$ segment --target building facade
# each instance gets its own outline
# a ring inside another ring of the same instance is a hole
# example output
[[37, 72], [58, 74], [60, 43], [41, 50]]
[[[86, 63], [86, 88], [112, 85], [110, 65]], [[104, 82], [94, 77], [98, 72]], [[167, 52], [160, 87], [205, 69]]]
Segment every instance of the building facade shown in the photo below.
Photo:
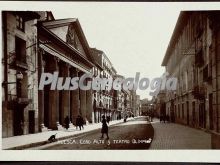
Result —
[[[86, 73], [92, 73], [93, 64], [93, 60], [91, 54], [89, 46], [84, 35], [78, 19], [64, 19], [60, 20], [52, 20], [48, 21], [38, 22], [39, 53], [38, 58], [39, 73], [38, 80], [40, 80], [40, 75], [45, 72], [50, 73], [58, 72], [58, 76], [64, 78], [62, 84], [66, 83], [65, 80], [66, 77], [80, 77]], [[51, 91], [50, 86], [46, 86], [43, 90], [39, 91], [39, 118], [41, 125], [41, 129], [44, 130], [48, 128], [51, 129], [62, 129], [65, 124], [64, 119], [68, 116], [70, 120], [70, 128], [73, 124], [75, 125], [77, 116], [80, 115], [83, 117], [85, 123], [87, 122], [92, 123], [93, 121], [92, 90], [82, 90], [79, 88], [74, 90], [56, 89]]]
[[170, 117], [174, 119], [173, 121], [187, 125], [192, 127], [204, 129], [212, 132], [212, 148], [220, 147], [219, 130], [219, 113], [220, 109], [219, 92], [219, 82], [220, 78], [219, 69], [219, 38], [219, 11], [198, 11], [194, 12], [186, 11], [185, 12], [181, 12], [162, 63], [162, 66], [166, 66], [166, 71], [171, 75], [169, 76], [178, 78], [178, 83], [177, 90], [173, 92], [166, 91], [166, 112]]
[[[116, 120], [117, 118], [117, 106], [116, 102], [117, 96], [117, 91], [113, 90], [113, 87], [111, 90], [107, 90], [107, 87], [105, 90], [101, 90], [93, 91], [93, 95], [94, 99], [93, 98], [94, 112], [95, 112], [94, 117], [96, 122], [101, 122], [101, 115], [110, 116], [110, 120]], [[113, 65], [104, 52], [95, 48], [91, 48], [92, 55], [95, 60], [96, 65], [95, 66], [93, 69], [94, 74], [94, 78], [96, 77], [101, 78], [105, 78], [107, 79], [112, 78], [113, 82], [115, 78], [117, 72], [113, 66]]]
[[149, 107], [149, 101], [146, 97], [145, 99], [140, 100], [141, 104], [141, 115], [143, 116], [147, 116], [148, 115]]
[[38, 98], [37, 94], [38, 90], [37, 77], [38, 72], [36, 68], [37, 68], [37, 44], [37, 25], [36, 27], [37, 20], [40, 16], [34, 12], [16, 12], [2, 11], [3, 35], [3, 58], [2, 69], [3, 73], [2, 92], [2, 136], [5, 137], [20, 135], [31, 133], [33, 133], [38, 130]]

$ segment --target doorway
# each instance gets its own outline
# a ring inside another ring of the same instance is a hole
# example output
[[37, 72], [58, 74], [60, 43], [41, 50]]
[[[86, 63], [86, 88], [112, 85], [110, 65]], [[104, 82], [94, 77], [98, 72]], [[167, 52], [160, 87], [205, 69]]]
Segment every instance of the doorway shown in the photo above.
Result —
[[29, 133], [35, 133], [35, 111], [31, 110], [30, 110], [28, 114], [29, 118]]
[[14, 136], [23, 135], [24, 123], [24, 107], [20, 105], [16, 105], [18, 106], [14, 109], [13, 122], [14, 120], [13, 124], [14, 130], [13, 128], [14, 132]]
[[205, 104], [203, 101], [201, 104], [200, 102], [199, 109], [199, 125], [201, 128], [205, 128], [206, 126], [206, 115], [205, 108]]

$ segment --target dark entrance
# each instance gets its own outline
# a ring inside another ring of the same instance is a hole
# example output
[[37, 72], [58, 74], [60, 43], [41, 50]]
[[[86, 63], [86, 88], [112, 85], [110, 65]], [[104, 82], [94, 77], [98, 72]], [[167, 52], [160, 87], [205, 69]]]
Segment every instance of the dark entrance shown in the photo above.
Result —
[[29, 110], [29, 133], [34, 133], [35, 131], [35, 111], [31, 110], [30, 112]]
[[206, 126], [206, 118], [205, 109], [205, 105], [204, 100], [201, 104], [200, 102], [199, 109], [199, 125], [201, 128], [205, 128]]
[[214, 129], [213, 128], [213, 108], [212, 103], [213, 105], [213, 95], [211, 94], [209, 94], [209, 118], [210, 130]]
[[14, 109], [13, 121], [15, 122], [13, 123], [14, 129], [14, 136], [21, 135], [23, 135], [24, 123], [24, 107], [20, 105], [16, 105], [18, 106]]

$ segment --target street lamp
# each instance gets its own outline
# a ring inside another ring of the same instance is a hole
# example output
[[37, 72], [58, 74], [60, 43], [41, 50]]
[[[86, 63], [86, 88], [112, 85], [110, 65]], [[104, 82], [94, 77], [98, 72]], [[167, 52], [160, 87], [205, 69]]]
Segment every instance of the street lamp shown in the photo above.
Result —
[[23, 78], [23, 74], [20, 72], [19, 71], [16, 75], [16, 76], [18, 80], [22, 80]]

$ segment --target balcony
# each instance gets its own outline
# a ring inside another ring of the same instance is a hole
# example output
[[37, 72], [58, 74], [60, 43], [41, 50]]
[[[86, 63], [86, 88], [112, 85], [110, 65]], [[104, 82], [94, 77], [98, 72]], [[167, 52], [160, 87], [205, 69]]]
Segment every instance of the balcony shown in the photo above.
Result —
[[11, 109], [11, 110], [16, 108], [17, 104], [16, 95], [8, 94], [8, 98], [7, 109]]
[[18, 99], [17, 97], [17, 103], [20, 105], [28, 105], [32, 100], [27, 98], [23, 98], [19, 97]]
[[22, 60], [23, 61], [19, 60], [16, 60], [15, 64], [17, 68], [18, 67], [24, 70], [28, 70], [28, 63], [27, 65], [26, 61]]
[[10, 95], [9, 93], [8, 98], [7, 108], [12, 110], [17, 108], [18, 105], [25, 106], [27, 106], [30, 102], [31, 104], [32, 100], [27, 98], [20, 97], [16, 98], [18, 97], [15, 95]]

